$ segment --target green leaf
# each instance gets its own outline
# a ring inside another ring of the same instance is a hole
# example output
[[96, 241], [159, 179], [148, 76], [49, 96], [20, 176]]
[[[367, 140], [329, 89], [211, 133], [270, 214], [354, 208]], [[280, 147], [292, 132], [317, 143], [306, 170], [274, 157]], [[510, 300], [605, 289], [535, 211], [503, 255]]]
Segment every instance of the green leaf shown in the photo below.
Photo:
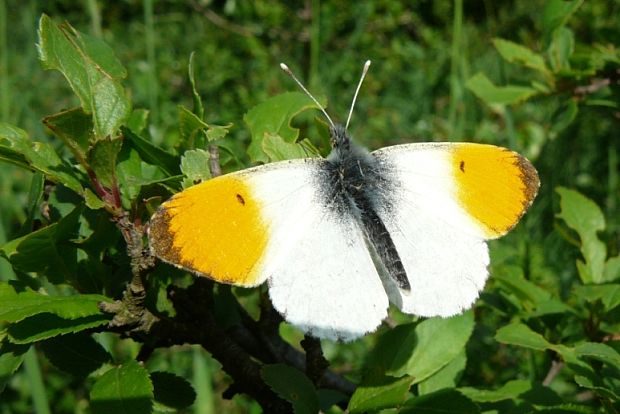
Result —
[[193, 113], [196, 114], [200, 119], [204, 119], [204, 108], [200, 94], [198, 93], [196, 84], [195, 80], [194, 61], [195, 52], [191, 52], [188, 65], [188, 76], [192, 90], [193, 106], [194, 104]]
[[523, 270], [519, 267], [514, 266], [503, 269], [505, 271], [494, 273], [493, 277], [503, 289], [513, 294], [522, 302], [528, 302], [532, 306], [548, 301], [551, 297], [551, 293], [539, 287], [526, 279], [523, 275]]
[[150, 414], [152, 410], [153, 386], [151, 382], [147, 370], [137, 362], [132, 360], [122, 365], [111, 369], [95, 382], [90, 393], [91, 409], [94, 414]]
[[179, 105], [178, 109], [179, 123], [181, 138], [188, 148], [204, 147], [205, 143], [205, 136], [208, 125], [198, 116], [188, 109], [183, 106]]
[[72, 240], [77, 237], [79, 228], [79, 219], [83, 208], [79, 205], [69, 214], [64, 217], [58, 222], [11, 241], [0, 247], [0, 255], [6, 258], [17, 269], [24, 272], [35, 272], [41, 275], [45, 275], [53, 283], [61, 283], [71, 278], [75, 272], [77, 264], [77, 249]]
[[178, 410], [186, 408], [193, 404], [196, 398], [196, 393], [191, 385], [187, 380], [172, 373], [166, 372], [152, 372], [150, 376], [153, 386], [154, 399], [156, 403], [170, 409]]
[[553, 115], [551, 120], [552, 130], [556, 135], [563, 131], [571, 125], [577, 116], [579, 112], [579, 106], [575, 99], [569, 99], [563, 101]]
[[586, 342], [580, 344], [575, 347], [575, 351], [580, 358], [592, 358], [614, 367], [620, 371], [620, 354], [613, 348], [605, 344], [601, 343]]
[[418, 391], [420, 395], [431, 393], [446, 388], [454, 388], [458, 381], [458, 379], [464, 371], [466, 366], [467, 360], [465, 349], [463, 349], [462, 352], [449, 363], [434, 374], [418, 384]]
[[184, 153], [181, 159], [181, 171], [187, 177], [184, 181], [183, 187], [186, 188], [199, 182], [207, 180], [211, 178], [210, 167], [209, 169], [210, 157], [209, 152], [199, 149], [194, 150], [189, 150]]
[[408, 390], [414, 382], [414, 378], [407, 376], [399, 379], [386, 375], [386, 371], [391, 367], [394, 357], [408, 338], [415, 335], [416, 324], [411, 323], [398, 325], [393, 329], [387, 331], [380, 336], [377, 343], [368, 356], [363, 369], [363, 378], [349, 402], [349, 410], [361, 412], [371, 410], [396, 406], [403, 403], [408, 394]]
[[570, 69], [570, 58], [574, 52], [575, 44], [574, 34], [572, 30], [564, 26], [560, 26], [553, 31], [551, 42], [547, 51], [551, 67], [554, 72], [566, 71]]
[[375, 381], [372, 384], [360, 385], [356, 389], [348, 404], [348, 412], [352, 413], [360, 413], [394, 407], [398, 406], [404, 401], [408, 394], [409, 389], [414, 381], [413, 377], [406, 376], [401, 378], [392, 378], [386, 377], [381, 380]]
[[101, 139], [107, 136], [115, 135], [122, 122], [126, 119], [130, 112], [130, 105], [120, 81], [126, 76], [126, 71], [114, 55], [112, 49], [99, 39], [79, 32], [67, 23], [57, 25], [46, 15], [42, 15], [39, 27], [39, 56], [44, 68], [59, 70], [64, 76], [79, 99], [84, 112], [92, 115], [95, 139]]
[[111, 316], [101, 313], [89, 316], [66, 319], [50, 313], [40, 313], [26, 318], [9, 326], [7, 332], [11, 341], [20, 344], [26, 344], [40, 341], [66, 334], [74, 333], [105, 325], [110, 322]]
[[513, 104], [524, 101], [540, 93], [535, 88], [511, 85], [502, 87], [494, 85], [486, 76], [484, 73], [480, 72], [467, 80], [466, 87], [487, 104]]
[[546, 75], [550, 74], [542, 56], [534, 52], [530, 49], [519, 44], [500, 38], [493, 38], [493, 44], [503, 58], [508, 62], [521, 64], [526, 67], [536, 70]]
[[494, 390], [483, 389], [479, 389], [471, 387], [462, 387], [458, 389], [461, 393], [473, 401], [487, 403], [492, 402], [496, 402], [504, 400], [514, 400], [519, 396], [531, 390], [532, 386], [530, 382], [526, 380], [513, 380], [508, 382], [498, 389]]
[[479, 407], [466, 397], [455, 390], [451, 389], [447, 389], [424, 395], [410, 399], [406, 404], [399, 412], [403, 414], [440, 414], [444, 413], [473, 414], [481, 413]]
[[605, 219], [601, 210], [594, 202], [576, 191], [561, 187], [559, 187], [555, 190], [561, 195], [560, 205], [561, 211], [557, 216], [565, 221], [568, 226], [577, 232], [581, 240], [581, 251], [585, 260], [585, 264], [580, 260], [576, 261], [581, 279], [585, 283], [600, 283], [604, 282], [604, 273], [605, 261], [607, 253], [605, 244], [598, 237], [596, 233], [605, 229]]
[[538, 350], [544, 350], [550, 348], [552, 345], [541, 335], [533, 331], [527, 326], [521, 323], [513, 323], [499, 329], [494, 338], [499, 342], [507, 344], [516, 345]]
[[401, 343], [398, 351], [394, 356], [387, 374], [398, 377], [405, 375], [412, 376], [416, 383], [424, 380], [445, 366], [460, 354], [464, 348], [473, 330], [474, 324], [473, 311], [468, 311], [463, 314], [447, 318], [431, 318], [423, 321], [416, 326], [414, 335], [410, 335]]
[[103, 301], [110, 301], [110, 299], [101, 295], [81, 295], [77, 294], [70, 296], [50, 296], [28, 290], [21, 292], [17, 292], [9, 283], [0, 283], [0, 321], [15, 323], [31, 316], [46, 313], [50, 313], [58, 316], [64, 319], [76, 319], [93, 316], [103, 315], [98, 308], [98, 304]]
[[122, 131], [126, 143], [130, 144], [131, 147], [137, 151], [141, 159], [162, 169], [168, 175], [180, 175], [179, 161], [180, 162], [178, 157], [163, 150], [142, 137], [136, 134], [129, 129], [122, 127]]
[[[245, 114], [244, 119], [250, 130], [252, 138], [248, 151], [250, 158], [253, 162], [260, 162], [265, 163], [269, 161], [269, 157], [263, 152], [263, 141], [269, 134], [281, 137], [284, 142], [291, 143], [297, 143], [299, 136], [299, 129], [293, 128], [291, 124], [292, 119], [298, 114], [306, 110], [318, 108], [314, 102], [305, 94], [297, 92], [289, 92], [273, 97], [253, 108]], [[324, 103], [319, 99], [320, 104]]]
[[306, 139], [298, 143], [290, 143], [285, 141], [278, 135], [274, 135], [270, 133], [266, 133], [262, 145], [262, 149], [264, 153], [268, 158], [270, 162], [300, 158], [315, 157], [319, 155], [318, 153], [312, 151], [312, 147], [308, 143]]
[[208, 128], [206, 133], [207, 139], [210, 142], [217, 140], [223, 139], [230, 132], [230, 128], [234, 125], [230, 123], [226, 125], [217, 125], [209, 124]]
[[583, 2], [583, 0], [549, 0], [544, 3], [544, 8], [542, 12], [542, 26], [548, 33], [560, 26], [565, 25], [569, 18], [576, 12]]
[[86, 113], [80, 108], [74, 108], [44, 118], [43, 121], [46, 126], [71, 149], [76, 158], [82, 165], [86, 166], [85, 162], [90, 143], [94, 139], [93, 132], [93, 125], [92, 116]]
[[575, 375], [574, 379], [577, 384], [582, 387], [595, 391], [595, 393], [600, 395], [613, 401], [620, 401], [620, 394], [611, 389], [604, 385], [600, 384], [599, 378], [592, 378], [592, 376]]
[[137, 150], [130, 145], [128, 146], [123, 145], [118, 157], [117, 170], [117, 176], [121, 193], [123, 204], [127, 209], [137, 200], [141, 190], [145, 186], [161, 182], [167, 179], [162, 171], [159, 167], [147, 163], [142, 160]]
[[528, 317], [536, 317], [544, 315], [565, 313], [566, 312], [576, 312], [570, 306], [558, 299], [552, 297], [551, 293], [543, 289], [525, 278], [521, 267], [512, 265], [506, 265], [501, 268], [501, 271], [494, 272], [494, 280], [498, 282], [499, 287], [508, 295], [511, 295], [507, 298], [517, 307], [525, 310]]
[[13, 344], [7, 341], [2, 341], [0, 344], [0, 394], [2, 393], [7, 383], [20, 366], [24, 358], [24, 354], [29, 350], [30, 346], [19, 345]]
[[86, 377], [92, 372], [99, 368], [105, 363], [110, 361], [111, 357], [109, 353], [89, 334], [81, 332], [76, 334], [69, 334], [56, 337], [42, 342], [41, 347], [46, 356], [55, 367], [76, 377], [82, 379]]
[[141, 109], [134, 109], [125, 123], [127, 129], [131, 131], [136, 135], [140, 134], [146, 129], [148, 125], [148, 121], [149, 111], [145, 109], [139, 108]]
[[123, 142], [121, 138], [106, 137], [97, 141], [90, 149], [88, 153], [88, 161], [97, 178], [103, 186], [109, 189], [117, 186], [116, 169], [117, 157], [122, 147]]
[[605, 264], [604, 275], [604, 281], [610, 282], [620, 279], [620, 254], [616, 256], [608, 259]]
[[179, 106], [179, 117], [180, 131], [182, 139], [185, 144], [184, 146], [190, 149], [205, 147], [208, 142], [224, 138], [228, 133], [233, 124], [229, 124], [224, 126], [214, 125], [210, 125], [205, 122], [198, 116], [183, 106]]
[[[53, 181], [64, 185], [71, 189], [77, 193], [82, 195], [83, 189], [79, 179], [72, 166], [66, 161], [60, 158], [51, 145], [47, 143], [36, 142], [32, 142], [26, 132], [14, 126], [4, 123], [0, 123], [0, 148], [5, 148], [4, 155], [9, 158], [7, 160], [22, 167], [20, 153], [26, 161], [28, 166], [45, 174], [47, 178]], [[2, 156], [2, 151], [0, 151], [0, 156]]]
[[284, 364], [264, 365], [261, 370], [261, 375], [263, 379], [278, 395], [292, 404], [294, 413], [298, 414], [313, 413], [317, 413], [319, 409], [319, 402], [317, 394], [313, 384], [302, 372], [294, 368]]
[[579, 297], [584, 299], [589, 302], [593, 302], [600, 300], [605, 308], [605, 311], [609, 312], [610, 311], [620, 304], [620, 284], [601, 284], [599, 285], [583, 285], [575, 287], [575, 297]]
[[28, 137], [26, 132], [8, 123], [0, 122], [0, 161], [10, 163], [22, 168], [33, 169], [25, 155], [16, 144], [16, 140], [22, 141], [25, 137], [26, 141]]

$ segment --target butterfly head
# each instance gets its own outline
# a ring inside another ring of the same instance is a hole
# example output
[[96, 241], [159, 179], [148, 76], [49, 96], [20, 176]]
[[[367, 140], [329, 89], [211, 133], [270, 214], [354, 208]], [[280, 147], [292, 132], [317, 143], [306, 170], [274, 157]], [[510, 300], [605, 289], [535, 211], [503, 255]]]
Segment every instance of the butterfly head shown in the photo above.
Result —
[[330, 126], [330, 140], [332, 149], [337, 149], [346, 151], [350, 149], [350, 142], [351, 140], [345, 128], [342, 124], [335, 124], [332, 126]]

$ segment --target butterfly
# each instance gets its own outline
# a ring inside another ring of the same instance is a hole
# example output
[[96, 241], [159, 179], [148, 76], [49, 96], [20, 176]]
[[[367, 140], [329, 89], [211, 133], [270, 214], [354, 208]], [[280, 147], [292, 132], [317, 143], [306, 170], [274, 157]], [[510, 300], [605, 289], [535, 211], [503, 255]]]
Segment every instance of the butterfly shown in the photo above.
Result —
[[[426, 317], [455, 315], [471, 307], [488, 279], [489, 254], [486, 241], [500, 237], [512, 229], [533, 202], [539, 187], [538, 172], [526, 158], [505, 148], [475, 143], [413, 143], [386, 147], [370, 152], [353, 141], [344, 126], [335, 123], [295, 76], [282, 64], [283, 68], [321, 109], [329, 121], [332, 150], [327, 158], [294, 159], [259, 166], [219, 176], [186, 189], [162, 204], [151, 218], [149, 226], [150, 247], [153, 254], [164, 261], [215, 281], [245, 287], [252, 287], [267, 282], [273, 307], [290, 323], [313, 337], [350, 341], [376, 329], [387, 316], [390, 302], [404, 313]], [[367, 60], [349, 112], [348, 125], [356, 98], [369, 65]]]

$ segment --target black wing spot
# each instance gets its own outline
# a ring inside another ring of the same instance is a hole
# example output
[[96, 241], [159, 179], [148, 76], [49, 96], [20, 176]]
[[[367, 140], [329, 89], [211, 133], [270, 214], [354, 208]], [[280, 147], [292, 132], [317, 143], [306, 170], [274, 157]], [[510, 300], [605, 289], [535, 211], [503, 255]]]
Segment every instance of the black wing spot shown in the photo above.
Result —
[[241, 194], [236, 194], [236, 196], [237, 200], [240, 204], [245, 205], [245, 200]]
[[462, 160], [461, 159], [459, 167], [462, 172], [464, 173], [465, 171], [465, 162]]

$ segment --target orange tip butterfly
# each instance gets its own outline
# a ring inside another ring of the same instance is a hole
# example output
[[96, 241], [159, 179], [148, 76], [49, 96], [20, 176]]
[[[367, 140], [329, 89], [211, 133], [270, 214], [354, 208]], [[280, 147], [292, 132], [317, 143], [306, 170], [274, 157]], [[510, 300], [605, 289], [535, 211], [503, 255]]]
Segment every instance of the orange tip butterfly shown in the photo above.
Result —
[[390, 302], [405, 313], [427, 317], [456, 315], [471, 307], [488, 279], [489, 254], [486, 241], [500, 237], [512, 229], [532, 203], [539, 188], [538, 173], [526, 158], [505, 148], [475, 143], [414, 143], [386, 147], [370, 152], [353, 142], [347, 132], [356, 98], [369, 65], [367, 60], [353, 99], [346, 126], [335, 124], [321, 106], [285, 65], [280, 65], [319, 107], [330, 123], [332, 150], [327, 158], [295, 159], [263, 165], [217, 177], [184, 190], [161, 205], [150, 221], [149, 238], [152, 253], [164, 261], [218, 282], [247, 287], [268, 283], [270, 299], [286, 321], [315, 337], [349, 341], [375, 330], [387, 316]]

